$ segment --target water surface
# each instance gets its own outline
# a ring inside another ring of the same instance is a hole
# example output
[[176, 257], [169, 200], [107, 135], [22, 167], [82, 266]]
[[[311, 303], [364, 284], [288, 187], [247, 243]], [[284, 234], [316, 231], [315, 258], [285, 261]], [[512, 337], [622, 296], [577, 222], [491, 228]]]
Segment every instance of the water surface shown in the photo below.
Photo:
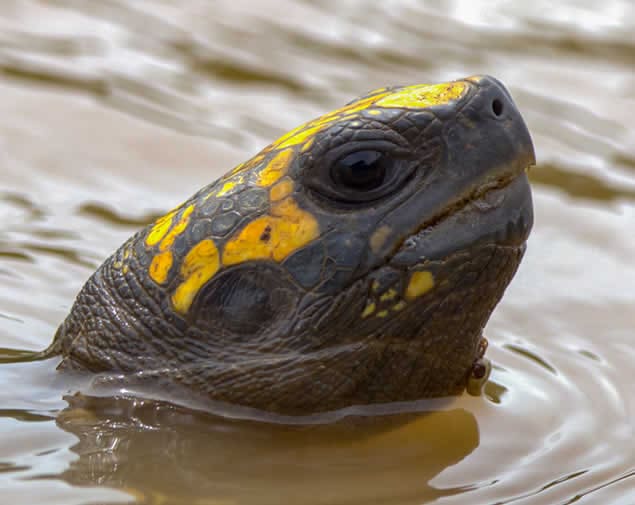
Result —
[[[501, 2], [315, 1], [145, 1], [8, 0], [0, 8], [0, 345], [0, 484], [3, 502], [17, 504], [151, 503], [156, 504], [257, 504], [586, 503], [635, 503], [635, 262], [635, 9], [629, 1]], [[428, 405], [427, 412], [360, 423], [342, 422], [329, 426], [277, 426], [220, 418], [175, 405], [131, 398], [93, 398], [75, 395], [60, 385], [50, 363], [20, 363], [21, 351], [45, 348], [87, 276], [131, 233], [254, 153], [285, 131], [378, 86], [448, 80], [479, 73], [492, 73], [508, 85], [533, 134], [539, 163], [531, 172], [537, 218], [524, 262], [486, 329], [495, 368], [482, 397], [464, 396]]]

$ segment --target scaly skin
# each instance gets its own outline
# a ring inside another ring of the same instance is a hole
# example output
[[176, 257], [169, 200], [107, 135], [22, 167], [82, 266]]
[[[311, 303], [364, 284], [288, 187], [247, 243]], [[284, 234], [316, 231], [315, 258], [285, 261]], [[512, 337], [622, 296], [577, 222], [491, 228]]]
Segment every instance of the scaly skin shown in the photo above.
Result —
[[120, 384], [178, 385], [194, 396], [285, 414], [304, 415], [359, 404], [409, 400], [460, 393], [465, 387], [473, 365], [483, 352], [479, 345], [483, 327], [518, 267], [532, 223], [532, 204], [525, 169], [534, 162], [533, 146], [527, 128], [504, 87], [492, 77], [479, 76], [444, 84], [380, 89], [289, 133], [131, 238], [88, 279], [45, 355], [63, 355], [59, 368], [103, 374], [102, 380]]

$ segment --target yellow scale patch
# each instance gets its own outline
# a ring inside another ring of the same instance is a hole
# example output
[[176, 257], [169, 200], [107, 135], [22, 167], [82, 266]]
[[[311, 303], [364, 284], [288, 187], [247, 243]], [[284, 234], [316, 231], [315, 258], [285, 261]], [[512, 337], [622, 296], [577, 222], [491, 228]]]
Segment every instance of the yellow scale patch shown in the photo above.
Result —
[[326, 126], [336, 121], [349, 119], [353, 118], [356, 113], [367, 108], [379, 99], [389, 95], [389, 93], [384, 93], [362, 99], [322, 116], [317, 119], [304, 124], [292, 130], [278, 139], [273, 145], [274, 148], [286, 148], [307, 142], [312, 140], [316, 134]]
[[396, 311], [400, 311], [404, 309], [405, 308], [407, 304], [405, 301], [401, 300], [395, 304], [392, 308], [392, 310]]
[[439, 84], [429, 84], [409, 86], [378, 100], [375, 104], [378, 107], [389, 107], [422, 108], [442, 105], [458, 99], [463, 96], [467, 89], [467, 85], [462, 82], [451, 82]]
[[285, 177], [277, 184], [271, 188], [270, 193], [270, 201], [275, 202], [279, 201], [285, 198], [291, 194], [294, 188], [294, 184], [293, 180], [288, 177]]
[[145, 242], [147, 246], [151, 247], [155, 245], [162, 240], [165, 235], [168, 231], [172, 224], [172, 219], [177, 210], [173, 210], [164, 216], [158, 219], [150, 231], [147, 237]]
[[376, 305], [375, 302], [370, 302], [372, 303], [367, 304], [364, 309], [361, 315], [362, 318], [366, 318], [373, 314], [376, 309]]
[[218, 192], [217, 192], [215, 196], [224, 196], [231, 192], [236, 186], [243, 182], [243, 178], [241, 177], [236, 177], [235, 180], [231, 180], [227, 182], [226, 181]]
[[269, 162], [260, 172], [258, 176], [257, 184], [262, 187], [269, 187], [272, 185], [285, 175], [289, 167], [290, 162], [294, 153], [292, 149], [285, 149], [275, 154]]
[[370, 242], [371, 249], [374, 253], [378, 253], [385, 243], [389, 237], [392, 230], [389, 225], [381, 225], [378, 229], [373, 232], [370, 238]]
[[[466, 84], [461, 81], [437, 84], [427, 84], [404, 87], [394, 92], [388, 92], [381, 89], [371, 92], [371, 96], [366, 97], [302, 125], [292, 130], [278, 139], [271, 147], [276, 148], [285, 148], [312, 141], [315, 135], [326, 126], [338, 120], [344, 120], [352, 118], [355, 114], [372, 106], [391, 108], [397, 107], [414, 108], [422, 108], [445, 104], [451, 101], [459, 99], [467, 90]], [[380, 112], [370, 111], [372, 113], [380, 114]]]
[[149, 275], [157, 283], [162, 284], [166, 282], [169, 271], [173, 263], [173, 255], [169, 249], [172, 245], [179, 234], [180, 234], [186, 229], [190, 216], [194, 209], [194, 205], [190, 204], [182, 213], [179, 221], [170, 228], [173, 222], [174, 215], [177, 211], [172, 211], [165, 216], [159, 219], [150, 231], [146, 239], [146, 245], [151, 246], [155, 245], [160, 242], [159, 247], [159, 253], [154, 256], [149, 269]]
[[297, 145], [302, 143], [306, 140], [313, 137], [317, 133], [326, 125], [322, 124], [316, 124], [318, 125], [308, 127], [307, 129], [301, 128], [296, 132], [289, 138], [280, 144], [276, 144], [276, 148], [285, 148]]
[[171, 247], [175, 240], [186, 228], [190, 218], [190, 216], [194, 209], [194, 205], [190, 204], [182, 213], [179, 220], [166, 235], [161, 241], [159, 247], [160, 251], [165, 251]]
[[262, 216], [250, 222], [226, 244], [223, 254], [222, 265], [227, 266], [252, 260], [269, 259], [279, 262], [283, 260], [292, 253], [310, 242], [319, 236], [319, 224], [313, 215], [301, 209], [292, 197], [287, 198], [271, 206], [270, 215]]
[[[375, 313], [377, 306], [375, 301], [369, 301], [366, 305], [361, 314], [361, 318], [364, 319], [374, 314], [379, 318], [383, 318], [387, 317], [389, 313], [387, 309], [383, 309]], [[398, 294], [396, 290], [391, 288], [379, 296], [379, 302], [395, 301], [398, 297]], [[396, 312], [404, 309], [407, 304], [404, 300], [398, 300], [390, 309]], [[370, 288], [374, 291], [378, 290], [379, 285], [376, 280]]]
[[254, 167], [264, 159], [265, 155], [266, 154], [260, 153], [247, 161], [240, 164], [235, 167], [229, 174], [230, 176], [238, 173], [244, 171], [248, 170]]
[[149, 269], [149, 274], [152, 279], [159, 284], [164, 284], [167, 280], [169, 271], [173, 263], [173, 254], [168, 250], [159, 253], [154, 256]]
[[303, 153], [309, 150], [312, 146], [315, 140], [315, 137], [311, 137], [313, 138], [308, 139], [303, 145], [300, 151]]
[[176, 289], [171, 299], [173, 306], [177, 312], [184, 314], [188, 311], [196, 295], [202, 286], [212, 278], [218, 270], [220, 265], [219, 254], [218, 250], [214, 242], [209, 239], [205, 239], [194, 246], [187, 254], [181, 266], [180, 273], [183, 278], [182, 282]]
[[380, 296], [380, 301], [389, 301], [394, 299], [397, 297], [397, 293], [394, 289], [390, 288]]
[[405, 297], [407, 300], [411, 300], [421, 296], [432, 289], [434, 286], [434, 278], [431, 272], [427, 271], [417, 271], [412, 274], [405, 292]]

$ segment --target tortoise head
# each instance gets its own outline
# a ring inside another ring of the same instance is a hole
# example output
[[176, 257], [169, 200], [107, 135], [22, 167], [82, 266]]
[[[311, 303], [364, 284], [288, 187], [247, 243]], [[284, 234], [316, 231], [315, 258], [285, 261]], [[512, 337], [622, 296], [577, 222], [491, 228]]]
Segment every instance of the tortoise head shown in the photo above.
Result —
[[532, 202], [525, 169], [535, 161], [531, 137], [507, 90], [495, 78], [477, 76], [449, 83], [380, 89], [290, 132], [131, 239], [100, 268], [83, 289], [53, 346], [64, 355], [63, 367], [161, 375], [211, 399], [282, 413], [304, 414], [356, 404], [407, 400], [458, 393], [463, 389], [477, 353], [482, 329], [517, 269], [532, 223]]

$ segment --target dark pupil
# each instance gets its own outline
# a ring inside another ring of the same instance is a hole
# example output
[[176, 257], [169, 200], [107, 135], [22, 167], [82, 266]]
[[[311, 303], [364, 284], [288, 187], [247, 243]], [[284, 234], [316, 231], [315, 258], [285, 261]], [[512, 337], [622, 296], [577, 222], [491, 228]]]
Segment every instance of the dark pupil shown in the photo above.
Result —
[[383, 153], [375, 151], [360, 151], [348, 155], [338, 161], [335, 168], [337, 171], [336, 181], [340, 181], [347, 186], [356, 189], [368, 190], [373, 189], [381, 185], [385, 177], [385, 166]]

